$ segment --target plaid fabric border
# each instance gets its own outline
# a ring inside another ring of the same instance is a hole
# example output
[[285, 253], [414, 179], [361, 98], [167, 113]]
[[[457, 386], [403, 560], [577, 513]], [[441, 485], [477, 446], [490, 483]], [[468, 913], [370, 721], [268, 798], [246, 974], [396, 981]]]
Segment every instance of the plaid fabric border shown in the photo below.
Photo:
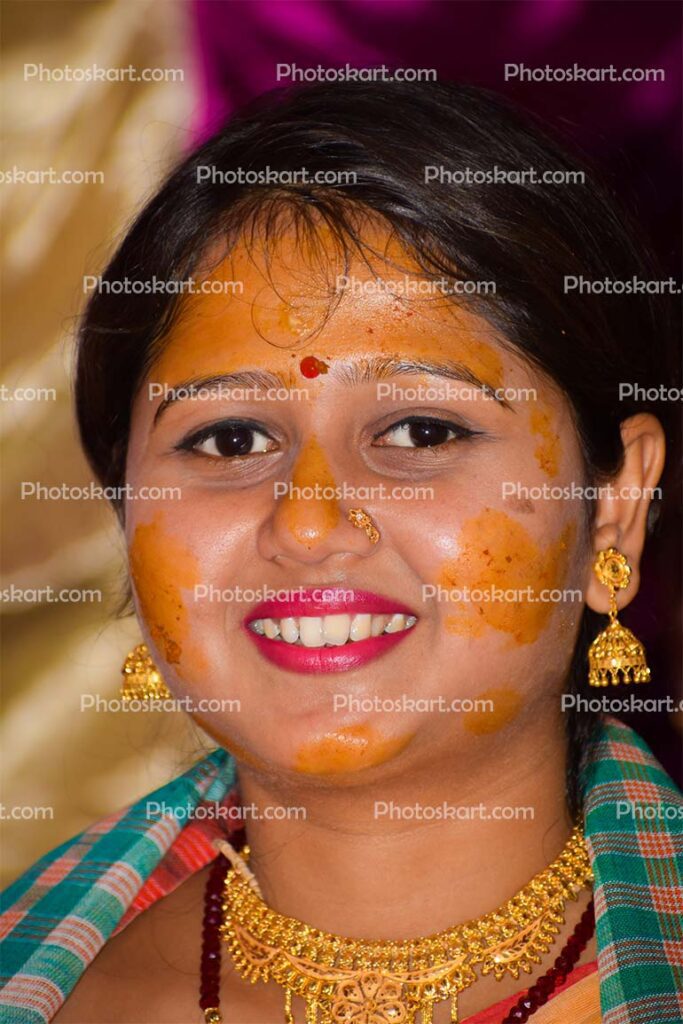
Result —
[[[188, 772], [119, 813], [107, 818], [45, 856], [4, 892], [2, 903], [0, 971], [0, 1008], [4, 1008], [2, 1019], [15, 1024], [44, 1024], [53, 1018], [81, 975], [119, 925], [151, 903], [154, 887], [162, 895], [214, 858], [215, 852], [203, 829], [187, 826], [189, 815], [201, 802], [222, 801], [235, 784], [234, 761], [221, 749], [194, 766]], [[161, 818], [147, 816], [148, 802], [161, 803], [168, 812]], [[152, 892], [144, 887], [149, 878]]]
[[[211, 818], [189, 821], [189, 812], [203, 803], [232, 804], [236, 799], [234, 762], [220, 749], [193, 767], [189, 772], [47, 854], [5, 892], [0, 923], [2, 943], [0, 1002], [11, 1024], [48, 1024], [73, 987], [109, 937], [215, 857], [212, 840], [227, 830]], [[603, 1024], [682, 1024], [683, 1015], [683, 798], [642, 741], [618, 721], [608, 720], [592, 750], [584, 777], [586, 836], [594, 868], [598, 950]], [[170, 812], [161, 819], [146, 816], [149, 801], [166, 805]]]
[[593, 749], [584, 778], [586, 835], [595, 875], [596, 925], [603, 1024], [681, 1024], [683, 1017], [683, 797], [640, 738], [619, 722], [609, 719]]

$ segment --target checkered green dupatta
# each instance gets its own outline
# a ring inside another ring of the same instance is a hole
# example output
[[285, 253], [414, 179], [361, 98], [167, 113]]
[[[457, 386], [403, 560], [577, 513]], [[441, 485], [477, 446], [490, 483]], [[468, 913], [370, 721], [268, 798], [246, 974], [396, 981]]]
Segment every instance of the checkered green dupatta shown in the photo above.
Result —
[[[192, 813], [202, 805], [236, 801], [234, 762], [222, 749], [208, 756], [179, 778], [47, 854], [5, 892], [3, 903], [0, 979], [0, 1020], [18, 1024], [44, 1024], [52, 1019], [86, 968], [109, 938], [137, 914], [214, 858], [213, 838], [224, 829]], [[598, 951], [603, 1024], [682, 1024], [683, 1012], [683, 798], [645, 745], [631, 730], [614, 721], [606, 722], [594, 744], [584, 778], [586, 835], [594, 869]], [[165, 805], [164, 817], [151, 819], [147, 814], [151, 803]]]
[[584, 778], [585, 831], [595, 877], [596, 930], [603, 1024], [681, 1024], [683, 1020], [683, 796], [653, 756], [646, 744], [630, 729], [611, 719], [605, 724], [593, 748]]

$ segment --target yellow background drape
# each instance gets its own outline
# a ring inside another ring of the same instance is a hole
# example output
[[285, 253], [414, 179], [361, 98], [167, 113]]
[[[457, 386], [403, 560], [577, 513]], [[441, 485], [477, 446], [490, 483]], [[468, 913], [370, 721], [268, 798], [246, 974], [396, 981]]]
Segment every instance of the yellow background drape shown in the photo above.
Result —
[[[21, 481], [35, 481], [50, 485], [87, 484], [92, 477], [79, 448], [71, 405], [71, 373], [75, 324], [84, 301], [83, 275], [100, 273], [130, 217], [188, 143], [196, 99], [187, 13], [183, 5], [161, 0], [111, 0], [107, 2], [41, 2], [3, 4], [3, 120], [5, 141], [1, 168], [103, 171], [103, 184], [0, 184], [4, 230], [2, 298], [3, 381], [7, 388], [32, 387], [55, 389], [55, 400], [1, 402], [3, 470], [2, 527], [3, 589], [78, 588], [102, 590], [102, 600], [60, 601], [3, 600], [2, 831], [1, 883], [11, 880], [46, 850], [113, 810], [142, 795], [186, 767], [203, 741], [181, 714], [81, 711], [81, 694], [118, 695], [120, 665], [127, 650], [140, 639], [135, 620], [116, 618], [125, 576], [124, 552], [116, 523], [105, 501], [21, 501]], [[43, 82], [23, 79], [25, 62], [50, 67], [183, 68], [183, 81], [137, 82]]]

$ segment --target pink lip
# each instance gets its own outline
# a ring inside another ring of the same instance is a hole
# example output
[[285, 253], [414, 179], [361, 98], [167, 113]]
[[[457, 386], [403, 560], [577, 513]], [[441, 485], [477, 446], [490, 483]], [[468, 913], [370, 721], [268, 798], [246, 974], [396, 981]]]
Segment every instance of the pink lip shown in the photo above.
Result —
[[[262, 602], [253, 608], [242, 622], [246, 633], [262, 655], [272, 663], [286, 670], [303, 674], [323, 674], [348, 671], [362, 666], [388, 652], [405, 638], [412, 630], [372, 637], [339, 647], [309, 648], [292, 645], [257, 634], [248, 628], [249, 623], [257, 619], [340, 614], [402, 614], [411, 616], [415, 614], [410, 608], [397, 601], [369, 592], [336, 587], [318, 587], [299, 591], [297, 596], [290, 600], [274, 600]], [[327, 600], [321, 600], [320, 591], [324, 591]]]

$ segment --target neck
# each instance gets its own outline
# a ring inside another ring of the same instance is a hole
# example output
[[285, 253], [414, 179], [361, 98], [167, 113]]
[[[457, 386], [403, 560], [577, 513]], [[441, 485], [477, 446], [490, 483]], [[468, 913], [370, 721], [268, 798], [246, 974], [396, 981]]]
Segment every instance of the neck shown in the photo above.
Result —
[[[250, 864], [268, 904], [279, 912], [338, 935], [360, 938], [402, 939], [430, 934], [489, 912], [507, 900], [556, 857], [572, 829], [565, 807], [565, 743], [560, 720], [538, 724], [483, 749], [479, 758], [469, 756], [466, 766], [451, 752], [424, 768], [406, 763], [367, 771], [350, 784], [305, 778], [266, 777], [249, 768], [239, 768], [243, 804], [257, 811], [246, 823], [251, 853]], [[305, 815], [276, 821], [262, 819], [266, 807], [305, 808]]]

